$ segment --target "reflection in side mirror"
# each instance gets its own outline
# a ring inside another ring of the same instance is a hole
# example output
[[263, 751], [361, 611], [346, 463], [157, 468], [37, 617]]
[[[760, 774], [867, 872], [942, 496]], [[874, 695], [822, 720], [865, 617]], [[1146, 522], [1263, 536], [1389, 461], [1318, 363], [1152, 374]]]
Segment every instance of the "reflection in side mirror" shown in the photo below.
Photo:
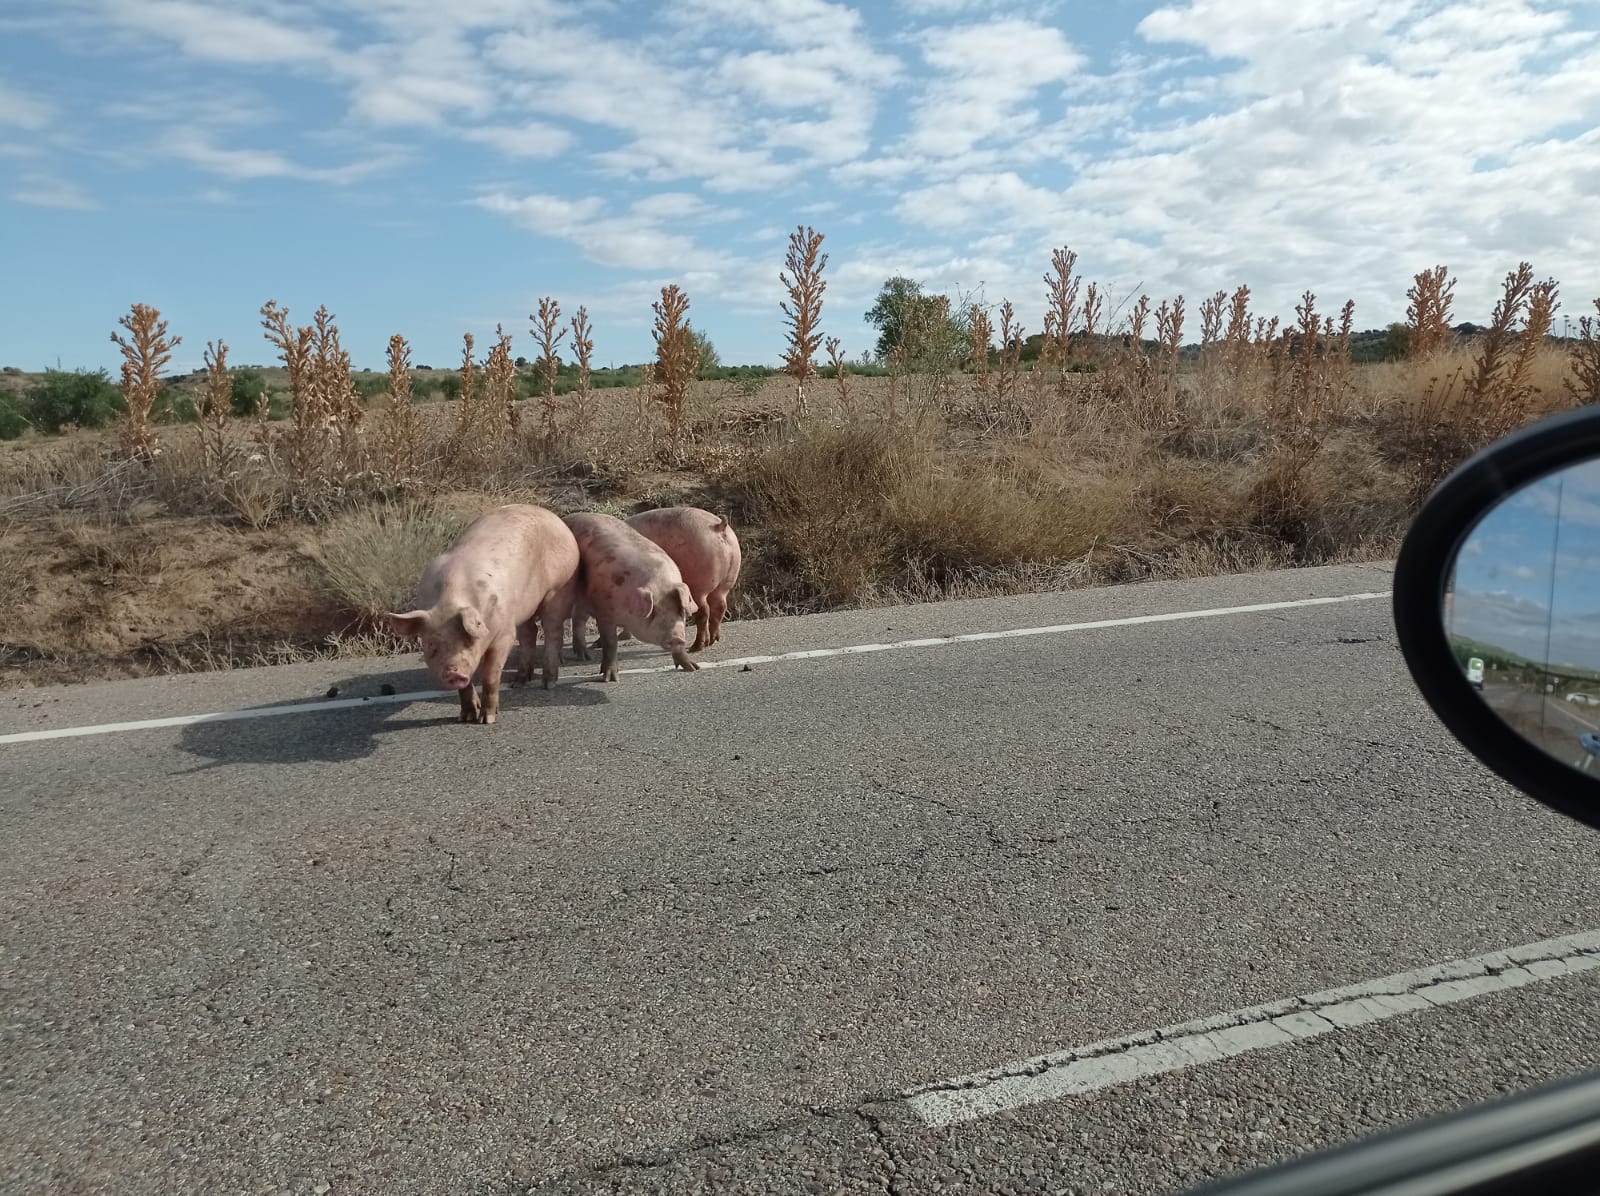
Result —
[[1490, 510], [1461, 542], [1444, 597], [1444, 626], [1453, 652], [1468, 682], [1500, 720], [1521, 738], [1567, 766], [1600, 776], [1600, 577], [1600, 461], [1585, 461], [1543, 477], [1510, 494]]

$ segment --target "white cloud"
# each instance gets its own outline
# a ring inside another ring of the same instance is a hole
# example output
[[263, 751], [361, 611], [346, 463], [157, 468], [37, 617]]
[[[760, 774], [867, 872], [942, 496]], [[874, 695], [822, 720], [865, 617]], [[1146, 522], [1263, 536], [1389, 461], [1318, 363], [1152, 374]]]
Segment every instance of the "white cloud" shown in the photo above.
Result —
[[573, 243], [593, 262], [610, 267], [706, 273], [728, 265], [730, 256], [704, 247], [681, 228], [689, 219], [700, 225], [725, 215], [691, 195], [672, 193], [643, 198], [621, 214], [608, 214], [606, 200], [596, 196], [572, 199], [545, 194], [513, 196], [503, 191], [491, 191], [474, 199], [475, 205], [505, 217], [533, 232]]
[[212, 61], [263, 65], [276, 64], [310, 65], [332, 63], [336, 50], [336, 39], [327, 29], [303, 28], [289, 23], [284, 14], [258, 15], [190, 0], [105, 0], [104, 15], [118, 25], [175, 41], [182, 51], [194, 57]]
[[926, 31], [918, 38], [927, 64], [936, 72], [916, 104], [914, 124], [906, 142], [910, 153], [932, 157], [946, 157], [966, 153], [986, 141], [1015, 142], [1039, 122], [1038, 113], [1024, 106], [1036, 93], [1052, 84], [1063, 85], [1086, 64], [1084, 56], [1072, 47], [1060, 30], [1017, 18]]
[[4, 83], [0, 83], [0, 127], [8, 126], [29, 131], [40, 131], [50, 125], [55, 115], [55, 107], [41, 99], [28, 95]]
[[469, 140], [490, 146], [513, 158], [549, 158], [558, 156], [571, 148], [575, 140], [571, 133], [557, 126], [542, 122], [532, 121], [519, 125], [499, 125], [464, 128], [460, 135]]
[[164, 144], [165, 151], [199, 169], [239, 182], [279, 178], [342, 185], [354, 184], [398, 166], [398, 156], [384, 155], [335, 166], [309, 166], [294, 161], [277, 151], [257, 149], [227, 149], [214, 146], [204, 135], [181, 131], [172, 134]]
[[21, 185], [11, 193], [11, 198], [16, 202], [33, 206], [72, 211], [90, 211], [99, 209], [100, 204], [74, 183], [49, 175], [29, 172], [24, 174], [19, 181]]

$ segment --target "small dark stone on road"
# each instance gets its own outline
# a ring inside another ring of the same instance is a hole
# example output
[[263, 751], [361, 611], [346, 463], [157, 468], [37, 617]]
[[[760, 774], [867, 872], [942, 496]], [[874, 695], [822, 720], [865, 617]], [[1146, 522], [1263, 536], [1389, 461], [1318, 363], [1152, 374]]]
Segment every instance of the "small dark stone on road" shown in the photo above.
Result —
[[385, 683], [380, 686], [380, 694], [387, 696], [393, 696], [396, 692], [395, 687], [390, 683]]
[[749, 664], [742, 665], [740, 672], [748, 672], [753, 671], [753, 667]]
[[325, 696], [331, 698], [338, 696], [340, 691], [339, 686], [335, 684], [330, 686]]

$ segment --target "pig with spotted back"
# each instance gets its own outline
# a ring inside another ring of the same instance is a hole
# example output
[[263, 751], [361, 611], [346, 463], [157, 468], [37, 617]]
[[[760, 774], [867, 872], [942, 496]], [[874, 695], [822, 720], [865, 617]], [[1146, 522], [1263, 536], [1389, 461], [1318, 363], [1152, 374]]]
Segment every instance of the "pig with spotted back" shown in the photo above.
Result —
[[577, 542], [582, 562], [580, 595], [572, 611], [574, 650], [580, 659], [589, 658], [583, 647], [583, 629], [591, 612], [599, 627], [602, 652], [601, 675], [605, 681], [615, 681], [619, 626], [641, 642], [656, 644], [671, 654], [676, 667], [692, 672], [700, 667], [688, 657], [686, 620], [695, 616], [697, 608], [677, 566], [666, 552], [618, 518], [600, 513], [581, 513], [568, 516], [566, 522]]
[[[468, 526], [452, 545], [429, 564], [417, 586], [418, 609], [402, 614], [388, 613], [385, 618], [395, 635], [420, 641], [425, 665], [443, 686], [460, 692], [461, 722], [491, 724], [497, 719], [501, 673], [520, 635], [524, 652], [516, 683], [524, 685], [531, 675], [537, 628], [545, 630], [542, 681], [548, 690], [559, 678], [561, 633], [578, 595], [579, 549], [572, 532], [558, 516], [542, 508], [514, 503], [488, 511]], [[483, 688], [481, 701], [474, 689], [475, 680]]]
[[742, 560], [740, 544], [727, 518], [689, 505], [653, 509], [630, 516], [625, 522], [664, 550], [677, 565], [696, 605], [696, 636], [689, 650], [695, 653], [720, 641], [720, 630], [730, 592], [737, 582]]

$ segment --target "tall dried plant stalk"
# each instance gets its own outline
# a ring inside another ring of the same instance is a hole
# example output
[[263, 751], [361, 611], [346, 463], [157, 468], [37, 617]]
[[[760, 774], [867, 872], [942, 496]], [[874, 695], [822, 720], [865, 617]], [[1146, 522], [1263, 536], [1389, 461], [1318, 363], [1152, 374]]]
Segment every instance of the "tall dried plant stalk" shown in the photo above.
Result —
[[796, 388], [796, 411], [802, 414], [806, 411], [805, 385], [816, 373], [814, 358], [821, 341], [819, 327], [823, 294], [827, 285], [822, 273], [829, 255], [819, 252], [824, 236], [808, 226], [800, 226], [790, 235], [784, 270], [780, 271], [779, 279], [790, 297], [779, 303], [787, 324], [788, 345], [784, 353], [784, 371], [794, 380]]
[[[1556, 285], [1553, 279], [1534, 283], [1532, 263], [1524, 262], [1505, 276], [1501, 297], [1494, 308], [1465, 393], [1478, 424], [1480, 440], [1496, 439], [1514, 429], [1521, 420], [1529, 390], [1526, 379], [1529, 367], [1547, 336], [1556, 305]], [[1527, 319], [1520, 339], [1516, 335], [1516, 328], [1527, 312]]]
[[1451, 334], [1450, 317], [1456, 279], [1450, 276], [1445, 264], [1415, 274], [1412, 286], [1407, 290], [1408, 306], [1406, 312], [1406, 321], [1409, 331], [1406, 354], [1415, 359], [1427, 359], [1442, 350]]
[[1242, 284], [1231, 294], [1226, 325], [1223, 335], [1223, 357], [1230, 367], [1236, 370], [1242, 369], [1248, 359], [1251, 343], [1250, 288]]
[[1052, 251], [1051, 270], [1043, 277], [1047, 288], [1047, 305], [1045, 321], [1046, 339], [1045, 348], [1050, 361], [1064, 371], [1060, 385], [1065, 388], [1064, 372], [1070, 359], [1070, 345], [1072, 330], [1077, 318], [1080, 281], [1075, 272], [1078, 255], [1068, 247], [1063, 246]]
[[121, 387], [127, 407], [123, 430], [124, 445], [133, 454], [140, 457], [149, 457], [157, 447], [157, 438], [151, 418], [151, 412], [160, 390], [160, 373], [171, 359], [172, 351], [181, 341], [181, 337], [169, 337], [167, 323], [156, 308], [148, 304], [135, 303], [129, 312], [119, 318], [118, 324], [128, 332], [130, 340], [115, 332], [111, 333], [111, 341], [118, 346], [124, 359], [121, 371]]
[[232, 403], [232, 378], [227, 364], [228, 344], [220, 340], [207, 343], [204, 355], [206, 375], [198, 417], [197, 428], [207, 473], [217, 482], [223, 481], [231, 461], [228, 443], [227, 430]]
[[1600, 297], [1593, 301], [1597, 316], [1582, 315], [1578, 320], [1579, 337], [1569, 344], [1571, 378], [1563, 378], [1563, 387], [1577, 404], [1600, 404]]
[[853, 412], [853, 399], [848, 379], [849, 375], [848, 363], [841, 353], [841, 340], [835, 336], [828, 336], [824, 343], [829, 362], [834, 372], [840, 409], [848, 418]]
[[1156, 310], [1156, 330], [1161, 354], [1171, 366], [1175, 366], [1182, 346], [1182, 333], [1185, 315], [1185, 297], [1180, 294], [1169, 304], [1164, 300]]
[[497, 436], [513, 434], [518, 426], [518, 414], [515, 403], [516, 389], [516, 371], [512, 355], [512, 337], [497, 323], [495, 332], [496, 340], [486, 358], [484, 373], [484, 415], [486, 420], [494, 426]]
[[987, 311], [981, 304], [973, 303], [968, 306], [967, 317], [969, 336], [968, 368], [973, 371], [978, 389], [983, 396], [989, 395], [991, 388], [989, 365], [990, 348], [993, 332], [992, 321]]
[[308, 326], [297, 329], [290, 323], [288, 309], [279, 307], [275, 300], [270, 300], [259, 310], [265, 337], [278, 349], [285, 368], [291, 396], [291, 416], [297, 425], [307, 419], [307, 408], [315, 401], [308, 384], [311, 366], [313, 328]]
[[1309, 363], [1317, 356], [1320, 328], [1319, 317], [1315, 309], [1316, 295], [1309, 290], [1303, 293], [1301, 301], [1295, 308], [1297, 318], [1296, 333], [1297, 338], [1296, 351], [1296, 359], [1303, 364]]
[[652, 333], [657, 349], [654, 396], [666, 413], [670, 437], [675, 449], [681, 448], [684, 436], [689, 388], [698, 368], [698, 349], [689, 333], [687, 318], [689, 303], [686, 293], [675, 283], [662, 288], [660, 300], [651, 305], [655, 316]]
[[1016, 320], [1013, 304], [1008, 300], [1004, 300], [1001, 305], [1000, 339], [1001, 343], [999, 364], [998, 397], [1003, 401], [1016, 402], [1019, 382], [1021, 356], [1024, 340], [1022, 325]]
[[554, 433], [557, 427], [558, 415], [555, 387], [560, 365], [559, 348], [567, 330], [560, 325], [561, 308], [553, 297], [539, 298], [537, 312], [530, 316], [534, 338], [540, 349], [541, 355], [539, 363], [544, 388], [541, 398], [541, 408], [543, 429], [547, 435]]
[[420, 462], [420, 423], [414, 402], [411, 356], [408, 343], [402, 335], [394, 333], [389, 340], [387, 350], [387, 407], [384, 418], [384, 437], [385, 459], [391, 476], [398, 480], [415, 478]]
[[354, 389], [350, 355], [342, 346], [339, 331], [332, 315], [323, 304], [314, 315], [312, 347], [312, 383], [321, 396], [321, 404], [333, 433], [337, 437], [340, 461], [346, 473], [356, 473], [367, 467], [362, 427], [364, 413]]
[[1093, 360], [1095, 349], [1095, 335], [1103, 310], [1103, 297], [1096, 284], [1091, 282], [1086, 287], [1083, 301], [1084, 343], [1086, 354]]
[[462, 361], [458, 371], [459, 391], [452, 435], [452, 457], [460, 460], [465, 456], [478, 457], [488, 448], [486, 441], [489, 430], [481, 417], [474, 335], [469, 332], [463, 334], [463, 348]]
[[1517, 344], [1517, 350], [1510, 373], [1509, 384], [1518, 395], [1526, 393], [1533, 364], [1546, 345], [1559, 304], [1556, 280], [1548, 278], [1530, 287], [1526, 314]]
[[1133, 343], [1133, 347], [1140, 348], [1142, 344], [1145, 324], [1150, 315], [1150, 302], [1148, 294], [1141, 294], [1129, 314], [1129, 330], [1128, 334]]
[[265, 337], [278, 349], [290, 385], [291, 405], [287, 457], [292, 471], [304, 484], [321, 483], [327, 479], [331, 420], [325, 405], [325, 394], [315, 371], [315, 348], [316, 330], [312, 325], [296, 327], [290, 323], [288, 310], [270, 299], [260, 310]]
[[1210, 364], [1214, 356], [1217, 344], [1222, 334], [1227, 295], [1226, 291], [1220, 290], [1202, 300], [1200, 307], [1201, 327], [1200, 352], [1202, 364]]
[[587, 431], [590, 417], [592, 356], [594, 345], [586, 307], [580, 306], [570, 322], [573, 351], [578, 363], [578, 379], [575, 394], [575, 423], [580, 434]]

